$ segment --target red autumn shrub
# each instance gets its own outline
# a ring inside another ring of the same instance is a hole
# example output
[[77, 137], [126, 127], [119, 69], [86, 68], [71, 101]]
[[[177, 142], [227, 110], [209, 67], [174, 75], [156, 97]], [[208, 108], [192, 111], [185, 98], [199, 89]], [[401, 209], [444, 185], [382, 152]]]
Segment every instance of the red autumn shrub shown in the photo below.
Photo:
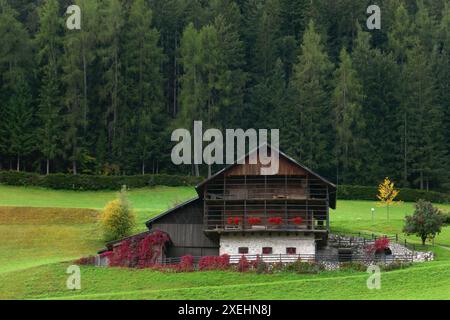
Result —
[[282, 224], [283, 220], [281, 217], [272, 217], [268, 219], [268, 221], [269, 223], [278, 225]]
[[294, 224], [299, 225], [303, 223], [303, 219], [300, 217], [296, 217], [291, 220]]
[[95, 256], [89, 256], [87, 257], [83, 257], [75, 261], [74, 264], [79, 265], [95, 265]]
[[261, 218], [255, 217], [250, 217], [249, 219], [248, 217], [248, 222], [250, 225], [254, 225], [261, 224], [262, 221]]
[[203, 271], [214, 270], [225, 270], [229, 267], [230, 263], [230, 259], [229, 255], [225, 254], [221, 256], [205, 256], [200, 259], [198, 264], [199, 268], [199, 270]]
[[181, 260], [177, 267], [177, 270], [181, 272], [190, 272], [194, 271], [194, 257], [191, 255], [188, 255], [181, 257]]
[[153, 266], [160, 255], [166, 243], [170, 240], [167, 234], [159, 231], [139, 237], [133, 237], [125, 240], [115, 247], [109, 257], [109, 265], [115, 267], [147, 268]]
[[246, 258], [243, 254], [239, 260], [238, 265], [238, 271], [241, 272], [247, 272], [249, 270], [250, 266], [250, 264], [247, 258]]
[[383, 237], [375, 240], [375, 244], [374, 245], [376, 253], [381, 253], [385, 251], [385, 249], [389, 248], [390, 241], [387, 237]]
[[113, 255], [113, 251], [106, 251], [100, 254], [101, 259], [102, 258], [109, 258]]

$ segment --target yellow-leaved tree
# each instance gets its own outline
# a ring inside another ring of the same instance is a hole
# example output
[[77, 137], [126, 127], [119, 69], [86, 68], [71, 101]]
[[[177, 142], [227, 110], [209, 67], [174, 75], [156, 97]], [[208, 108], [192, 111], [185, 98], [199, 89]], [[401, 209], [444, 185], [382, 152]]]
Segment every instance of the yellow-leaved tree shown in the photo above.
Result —
[[118, 199], [109, 202], [105, 207], [102, 214], [101, 218], [101, 222], [105, 241], [112, 241], [120, 239], [130, 235], [135, 224], [135, 217], [134, 213], [129, 204], [126, 193], [126, 187], [124, 186], [121, 191], [119, 195]]
[[389, 222], [389, 207], [394, 204], [398, 204], [401, 202], [399, 201], [395, 201], [395, 199], [399, 193], [399, 190], [396, 190], [393, 181], [392, 183], [388, 177], [386, 177], [382, 183], [378, 185], [378, 193], [377, 197], [379, 200], [378, 205], [382, 206], [386, 206], [387, 210], [387, 219]]

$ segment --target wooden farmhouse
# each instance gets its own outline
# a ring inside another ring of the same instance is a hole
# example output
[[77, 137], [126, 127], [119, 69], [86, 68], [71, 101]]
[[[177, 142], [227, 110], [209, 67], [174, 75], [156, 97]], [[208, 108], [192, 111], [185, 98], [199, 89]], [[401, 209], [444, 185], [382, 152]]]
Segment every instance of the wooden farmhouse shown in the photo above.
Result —
[[169, 235], [171, 241], [164, 254], [167, 258], [187, 255], [206, 256], [226, 254], [233, 255], [261, 255], [265, 254], [288, 255], [296, 254], [315, 255], [317, 249], [326, 243], [329, 230], [329, 208], [336, 208], [336, 186], [278, 150], [279, 154], [279, 169], [276, 175], [260, 175], [261, 164], [258, 158], [257, 164], [249, 164], [247, 153], [245, 164], [234, 164], [228, 166], [200, 184], [196, 188], [198, 196], [147, 221], [146, 225], [150, 231], [160, 230]]

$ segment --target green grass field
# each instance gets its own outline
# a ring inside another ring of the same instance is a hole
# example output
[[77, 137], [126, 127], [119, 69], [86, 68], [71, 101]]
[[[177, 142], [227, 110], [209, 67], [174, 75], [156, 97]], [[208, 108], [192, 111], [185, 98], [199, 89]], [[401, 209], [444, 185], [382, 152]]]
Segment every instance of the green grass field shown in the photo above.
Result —
[[[381, 290], [369, 291], [366, 285], [367, 274], [353, 271], [325, 272], [315, 275], [301, 275], [286, 273], [268, 275], [242, 274], [231, 272], [206, 272], [183, 274], [171, 274], [148, 270], [130, 270], [86, 267], [82, 267], [82, 291], [68, 291], [65, 287], [67, 262], [84, 255], [93, 254], [103, 246], [98, 220], [99, 210], [110, 200], [115, 198], [116, 192], [89, 192], [59, 191], [31, 188], [0, 186], [0, 299], [51, 299], [55, 298], [82, 299], [326, 299], [450, 299], [450, 249], [450, 227], [446, 227], [436, 239], [436, 245], [430, 248], [435, 252], [439, 261], [415, 265], [411, 268], [383, 273]], [[390, 234], [400, 233], [405, 215], [413, 212], [412, 204], [406, 203], [391, 208], [389, 223], [386, 216], [386, 210], [369, 201], [338, 201], [337, 210], [330, 213], [332, 230], [346, 232], [362, 232]], [[183, 187], [177, 188], [157, 187], [149, 189], [130, 190], [129, 195], [130, 201], [136, 211], [138, 224], [136, 231], [145, 229], [144, 222], [151, 217], [182, 201], [195, 196], [193, 188]], [[371, 207], [376, 208], [374, 222], [371, 216]], [[450, 211], [450, 205], [439, 205], [443, 210]], [[412, 241], [419, 241], [414, 237], [408, 237]]]

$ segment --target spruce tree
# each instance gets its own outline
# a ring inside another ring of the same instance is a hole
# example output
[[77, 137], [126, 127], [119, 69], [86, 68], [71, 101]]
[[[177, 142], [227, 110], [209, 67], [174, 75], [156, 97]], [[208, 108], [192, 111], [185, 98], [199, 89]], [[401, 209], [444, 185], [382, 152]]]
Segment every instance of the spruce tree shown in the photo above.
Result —
[[329, 89], [329, 78], [331, 73], [332, 65], [329, 60], [320, 35], [316, 31], [315, 24], [311, 20], [304, 35], [299, 58], [299, 62], [295, 65], [292, 85], [294, 88], [297, 96], [291, 117], [289, 130], [292, 130], [292, 138], [288, 152], [299, 159], [299, 161], [312, 168], [330, 169], [331, 161], [331, 154], [330, 149], [332, 145], [332, 135], [329, 129], [331, 125], [331, 115]]
[[334, 114], [334, 125], [336, 132], [336, 139], [335, 148], [337, 172], [337, 182], [347, 183], [352, 180], [358, 180], [364, 160], [364, 155], [363, 150], [365, 146], [365, 141], [363, 133], [365, 128], [365, 122], [362, 113], [362, 99], [363, 101], [362, 87], [352, 64], [351, 58], [344, 47], [340, 54], [340, 64], [334, 74], [334, 84], [335, 88], [333, 93], [332, 102]]
[[62, 22], [59, 16], [59, 3], [55, 0], [47, 0], [39, 11], [40, 19], [40, 26], [39, 31], [36, 37], [39, 50], [39, 57], [40, 71], [42, 78], [41, 88], [39, 96], [39, 108], [37, 114], [39, 121], [37, 147], [44, 156], [46, 161], [46, 173], [50, 174], [50, 161], [53, 160], [60, 151], [60, 137], [62, 127], [60, 89], [60, 70], [61, 50], [62, 40], [61, 36], [62, 30]]

